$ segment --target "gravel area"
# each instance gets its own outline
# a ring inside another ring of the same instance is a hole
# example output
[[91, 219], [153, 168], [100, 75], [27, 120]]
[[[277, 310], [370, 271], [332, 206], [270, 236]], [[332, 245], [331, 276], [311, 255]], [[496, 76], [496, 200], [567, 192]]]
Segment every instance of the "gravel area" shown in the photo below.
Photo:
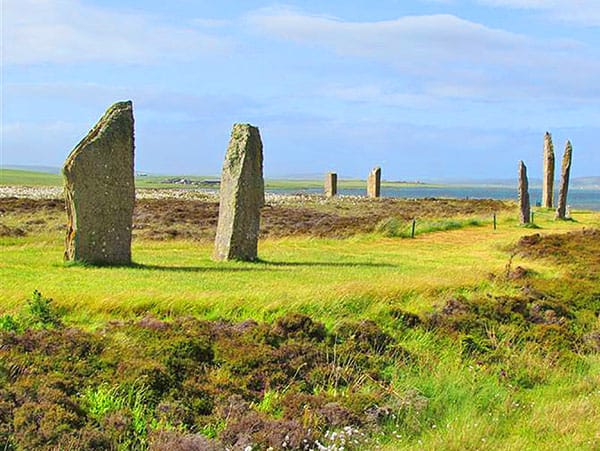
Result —
[[53, 199], [62, 198], [63, 196], [61, 187], [38, 187], [16, 186], [0, 186], [0, 198], [14, 197], [18, 198], [39, 199]]
[[[191, 200], [199, 200], [211, 202], [219, 202], [219, 194], [217, 190], [205, 189], [136, 189], [136, 199], [168, 199]], [[329, 200], [320, 195], [314, 194], [279, 194], [266, 192], [265, 197], [266, 203], [272, 205], [299, 205], [309, 202], [320, 204], [340, 202], [370, 202], [371, 200], [361, 196], [357, 196], [339, 195], [334, 199]], [[0, 186], [0, 198], [7, 198], [11, 197], [33, 199], [63, 199], [63, 189], [60, 187], [39, 187], [17, 186]]]

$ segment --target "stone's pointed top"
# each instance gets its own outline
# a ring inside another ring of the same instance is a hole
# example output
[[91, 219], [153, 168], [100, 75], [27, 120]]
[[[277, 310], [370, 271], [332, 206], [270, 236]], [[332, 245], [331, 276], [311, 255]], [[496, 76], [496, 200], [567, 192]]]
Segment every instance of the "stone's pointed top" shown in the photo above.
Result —
[[546, 130], [545, 135], [546, 138], [551, 137], [551, 133], [547, 131]]
[[88, 147], [92, 142], [100, 140], [110, 129], [113, 132], [118, 129], [120, 133], [133, 136], [133, 125], [134, 121], [133, 114], [133, 104], [131, 100], [117, 102], [109, 107], [100, 119], [88, 133], [77, 145], [71, 152], [64, 163], [63, 172], [68, 171], [74, 160], [80, 155], [82, 151], [88, 151], [92, 148]]
[[126, 100], [124, 101], [119, 101], [110, 106], [107, 111], [113, 110], [114, 109], [133, 108], [133, 102], [130, 100]]
[[232, 129], [232, 135], [238, 135], [242, 134], [244, 135], [248, 135], [252, 133], [259, 133], [259, 129], [255, 126], [247, 123], [234, 123]]
[[565, 148], [570, 148], [572, 151], [572, 145], [570, 141], [571, 140], [567, 140], [565, 146]]
[[127, 113], [133, 110], [133, 103], [130, 99], [126, 101], [120, 101], [115, 103], [108, 108], [102, 117], [99, 121], [99, 123], [108, 121], [112, 117], [119, 114], [124, 112]]

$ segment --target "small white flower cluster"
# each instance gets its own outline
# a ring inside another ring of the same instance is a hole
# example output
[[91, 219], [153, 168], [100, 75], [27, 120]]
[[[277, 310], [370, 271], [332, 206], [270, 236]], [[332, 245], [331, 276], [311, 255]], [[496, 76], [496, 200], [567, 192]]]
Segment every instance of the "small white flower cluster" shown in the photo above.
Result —
[[315, 448], [312, 448], [311, 451], [342, 451], [351, 448], [358, 448], [365, 439], [365, 434], [358, 429], [351, 426], [347, 426], [339, 431], [326, 431], [324, 438], [322, 442], [318, 441], [315, 442]]

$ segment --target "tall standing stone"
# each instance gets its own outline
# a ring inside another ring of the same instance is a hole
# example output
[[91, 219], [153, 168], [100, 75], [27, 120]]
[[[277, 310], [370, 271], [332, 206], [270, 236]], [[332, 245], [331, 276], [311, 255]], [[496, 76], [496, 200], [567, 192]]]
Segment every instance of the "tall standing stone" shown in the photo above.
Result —
[[221, 176], [219, 214], [213, 259], [221, 261], [226, 260], [234, 260], [253, 261], [257, 259], [257, 249], [260, 224], [260, 213], [264, 203], [263, 152], [261, 139], [258, 128], [247, 124], [234, 124], [228, 148], [226, 153]]
[[324, 193], [327, 198], [331, 198], [337, 194], [337, 173], [330, 172], [326, 174], [324, 185]]
[[542, 206], [546, 208], [553, 208], [554, 175], [555, 171], [555, 157], [551, 134], [546, 131], [544, 138], [544, 151], [543, 160], [544, 160], [542, 188]]
[[379, 198], [381, 189], [381, 167], [376, 167], [369, 173], [367, 183], [367, 196], [370, 198]]
[[566, 219], [566, 213], [568, 189], [570, 175], [570, 171], [572, 159], [572, 146], [570, 141], [567, 141], [565, 147], [562, 163], [561, 177], [561, 181], [559, 190], [558, 205], [556, 212], [556, 219]]
[[65, 260], [99, 264], [119, 265], [131, 263], [132, 218], [135, 200], [134, 167], [134, 122], [132, 101], [126, 101], [113, 104], [87, 135], [74, 149], [67, 158], [63, 167], [64, 186], [68, 224], [65, 246]]
[[528, 188], [528, 184], [527, 169], [523, 161], [519, 161], [519, 195], [520, 217], [520, 224], [526, 224], [530, 223], [531, 216], [530, 207], [530, 201]]

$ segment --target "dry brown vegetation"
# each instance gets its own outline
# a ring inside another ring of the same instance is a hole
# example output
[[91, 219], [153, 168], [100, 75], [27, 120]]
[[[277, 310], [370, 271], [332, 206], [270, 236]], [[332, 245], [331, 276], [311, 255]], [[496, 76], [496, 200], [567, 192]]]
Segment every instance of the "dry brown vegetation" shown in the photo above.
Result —
[[[371, 200], [359, 198], [339, 198], [326, 201], [317, 196], [296, 196], [282, 199], [267, 204], [262, 211], [261, 238], [280, 237], [292, 235], [304, 235], [320, 237], [341, 238], [355, 234], [372, 232], [381, 221], [391, 217], [401, 220], [464, 217], [491, 217], [492, 213], [514, 209], [514, 205], [508, 202], [493, 200], [417, 199], [388, 199]], [[134, 233], [136, 237], [160, 240], [174, 238], [208, 241], [214, 238], [218, 215], [218, 201], [185, 199], [165, 199], [138, 199], [134, 214]], [[43, 230], [63, 228], [65, 223], [64, 202], [59, 199], [23, 199], [22, 198], [0, 198], [0, 236], [21, 236]], [[4, 221], [10, 217], [14, 217], [12, 221]]]

